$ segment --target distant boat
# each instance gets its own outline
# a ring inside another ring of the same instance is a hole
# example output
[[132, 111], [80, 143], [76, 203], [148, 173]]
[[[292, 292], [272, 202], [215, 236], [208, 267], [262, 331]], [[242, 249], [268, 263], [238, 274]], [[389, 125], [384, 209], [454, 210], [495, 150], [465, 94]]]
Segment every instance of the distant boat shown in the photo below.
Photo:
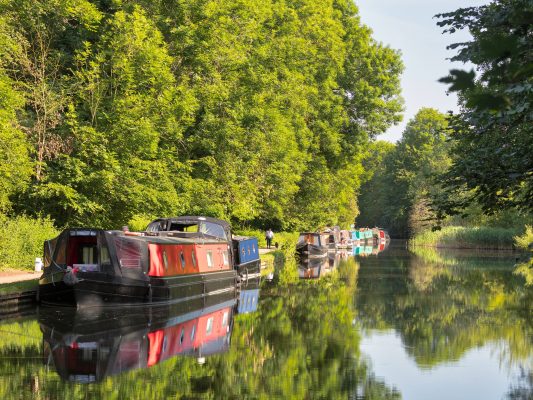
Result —
[[[127, 232], [85, 228], [66, 229], [56, 238], [45, 242], [44, 270], [39, 282], [38, 297], [41, 302], [62, 305], [74, 305], [79, 307], [108, 305], [151, 304], [197, 298], [226, 291], [232, 292], [236, 290], [237, 275], [235, 270], [239, 265], [235, 261], [240, 259], [233, 254], [230, 226], [224, 221], [206, 217], [177, 217], [179, 218], [157, 220], [150, 224], [146, 232]], [[259, 269], [258, 254], [256, 264]]]
[[326, 257], [328, 250], [328, 234], [315, 232], [304, 232], [300, 234], [298, 241], [296, 245], [296, 251], [300, 258], [309, 258]]

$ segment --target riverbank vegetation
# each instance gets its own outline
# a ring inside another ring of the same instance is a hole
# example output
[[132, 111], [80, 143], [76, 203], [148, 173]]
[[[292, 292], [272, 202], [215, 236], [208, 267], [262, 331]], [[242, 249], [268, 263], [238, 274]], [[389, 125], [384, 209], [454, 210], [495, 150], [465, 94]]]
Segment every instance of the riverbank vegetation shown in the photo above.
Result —
[[169, 8], [164, 1], [139, 2], [61, 1], [8, 1], [0, 3], [0, 84], [3, 95], [0, 100], [0, 179], [3, 189], [0, 199], [0, 210], [8, 215], [48, 215], [58, 227], [81, 225], [114, 228], [154, 217], [189, 214], [204, 214], [229, 220], [235, 225], [290, 230], [309, 229], [328, 224], [350, 225], [358, 211], [356, 197], [363, 173], [361, 162], [367, 142], [401, 119], [402, 104], [399, 81], [402, 65], [399, 53], [374, 40], [369, 29], [360, 22], [356, 6], [349, 0], [329, 2], [304, 1], [270, 2], [197, 0], [177, 3]]
[[448, 226], [436, 231], [425, 231], [412, 238], [409, 242], [411, 246], [424, 246], [454, 248], [483, 249], [506, 249], [511, 250], [515, 247], [513, 238], [518, 232], [513, 229], [485, 227]]
[[462, 9], [436, 16], [445, 34], [467, 29], [472, 36], [470, 41], [452, 44], [449, 48], [458, 52], [451, 60], [471, 63], [476, 67], [473, 71], [453, 70], [440, 81], [449, 85], [449, 90], [459, 94], [460, 113], [444, 115], [433, 109], [422, 108], [408, 124], [396, 147], [377, 142], [372, 145], [368, 159], [363, 160], [363, 166], [378, 164], [361, 188], [359, 225], [388, 227], [393, 237], [414, 238], [413, 244], [440, 246], [501, 248], [513, 246], [513, 236], [524, 234], [526, 224], [533, 222], [533, 129], [531, 107], [533, 96], [530, 69], [531, 26], [523, 17], [533, 13], [532, 3], [528, 1], [508, 2], [497, 0], [487, 5]]
[[533, 226], [528, 225], [524, 234], [520, 236], [515, 236], [515, 242], [516, 246], [526, 252], [527, 252], [527, 259], [524, 261], [518, 264], [515, 271], [518, 275], [522, 275], [525, 279], [528, 286], [533, 286]]
[[10, 218], [0, 215], [0, 255], [0, 271], [12, 269], [15, 270], [33, 270], [35, 257], [42, 257], [43, 249], [43, 242], [58, 235], [58, 231], [50, 218], [45, 218], [39, 217], [33, 218], [21, 215]]

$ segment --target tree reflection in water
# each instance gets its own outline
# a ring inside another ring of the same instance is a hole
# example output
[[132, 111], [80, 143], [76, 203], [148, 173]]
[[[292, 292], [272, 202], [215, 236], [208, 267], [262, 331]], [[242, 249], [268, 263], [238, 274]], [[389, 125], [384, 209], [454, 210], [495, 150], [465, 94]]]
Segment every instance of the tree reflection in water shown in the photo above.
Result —
[[[532, 294], [504, 263], [495, 258], [454, 257], [440, 253], [411, 254], [391, 248], [385, 253], [360, 259], [350, 258], [328, 267], [328, 272], [317, 279], [299, 279], [298, 268], [294, 260], [287, 260], [284, 266], [277, 266], [275, 280], [261, 282], [259, 307], [240, 307], [246, 314], [234, 314], [230, 344], [220, 352], [206, 357], [204, 363], [199, 363], [196, 357], [173, 356], [147, 369], [134, 369], [115, 375], [102, 377], [101, 383], [73, 384], [61, 379], [54, 369], [42, 364], [43, 338], [38, 322], [34, 318], [2, 322], [0, 350], [0, 398], [113, 398], [150, 399], [173, 398], [320, 398], [401, 399], [401, 394], [391, 384], [376, 377], [360, 353], [360, 334], [365, 329], [393, 329], [399, 334], [407, 352], [420, 368], [432, 368], [448, 361], [460, 359], [470, 349], [490, 343], [499, 343], [498, 354], [501, 365], [522, 364], [523, 376], [509, 384], [508, 399], [528, 399], [533, 392], [531, 374]], [[251, 294], [257, 295], [256, 288], [249, 288]]]

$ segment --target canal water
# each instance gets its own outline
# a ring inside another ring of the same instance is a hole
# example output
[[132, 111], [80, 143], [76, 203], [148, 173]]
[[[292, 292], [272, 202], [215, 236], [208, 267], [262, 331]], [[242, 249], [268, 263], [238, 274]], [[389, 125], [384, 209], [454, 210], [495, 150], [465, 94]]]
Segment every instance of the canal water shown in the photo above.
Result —
[[270, 277], [244, 285], [239, 299], [222, 295], [202, 303], [195, 302], [160, 309], [96, 310], [80, 313], [63, 310], [38, 309], [34, 314], [0, 321], [0, 399], [188, 399], [219, 398], [338, 399], [533, 399], [533, 291], [525, 287], [522, 278], [512, 274], [516, 255], [508, 254], [419, 250], [414, 253], [394, 244], [384, 251], [341, 252], [301, 269], [292, 261], [276, 266]]

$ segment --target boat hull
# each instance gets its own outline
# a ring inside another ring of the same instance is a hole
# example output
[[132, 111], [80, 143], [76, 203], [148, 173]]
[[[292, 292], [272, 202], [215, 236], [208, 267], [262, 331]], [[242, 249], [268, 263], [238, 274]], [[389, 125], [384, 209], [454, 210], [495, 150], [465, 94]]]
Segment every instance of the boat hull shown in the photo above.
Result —
[[309, 243], [305, 243], [304, 245], [298, 246], [296, 250], [298, 255], [302, 258], [316, 258], [325, 257], [328, 252], [328, 247], [322, 247], [318, 246]]
[[201, 274], [175, 276], [167, 277], [149, 277], [145, 280], [140, 280], [124, 278], [114, 278], [105, 274], [91, 273], [78, 273], [74, 279], [64, 279], [69, 273], [56, 273], [54, 277], [42, 277], [37, 291], [40, 303], [67, 306], [103, 306], [141, 304], [154, 304], [200, 298], [213, 294], [236, 290], [236, 271], [225, 271]]

